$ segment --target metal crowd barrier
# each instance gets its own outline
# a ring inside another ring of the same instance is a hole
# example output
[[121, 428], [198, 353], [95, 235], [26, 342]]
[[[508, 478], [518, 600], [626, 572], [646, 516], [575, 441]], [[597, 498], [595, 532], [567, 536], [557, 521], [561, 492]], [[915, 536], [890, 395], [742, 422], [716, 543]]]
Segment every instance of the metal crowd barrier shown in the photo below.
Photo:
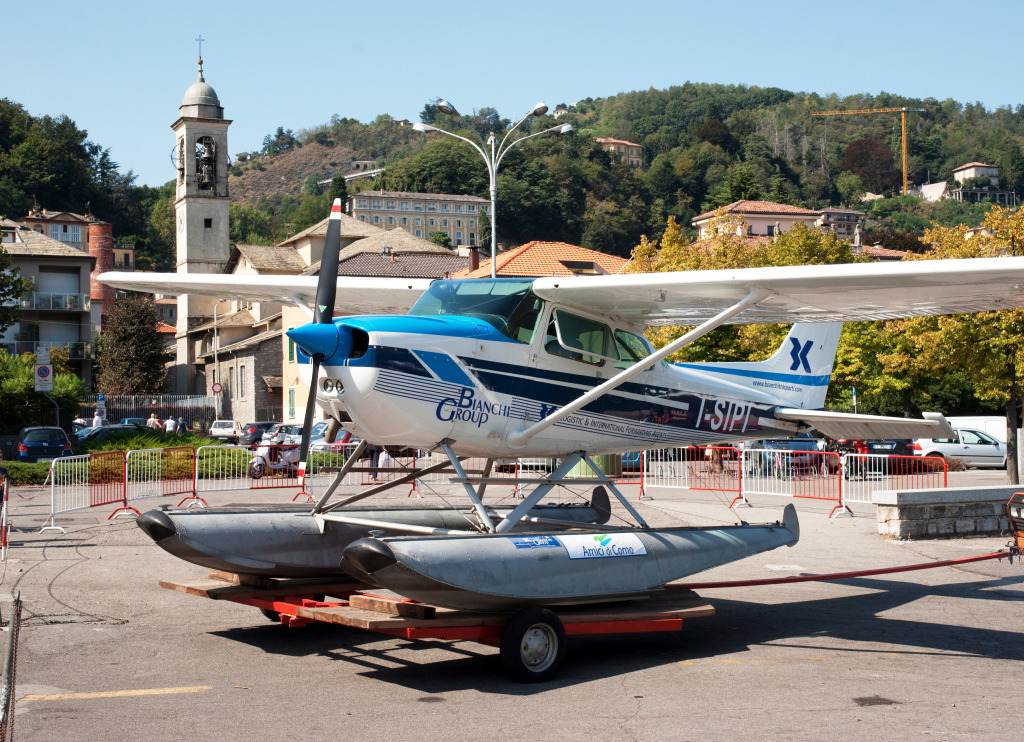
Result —
[[[729, 506], [748, 503], [748, 493], [817, 499], [835, 502], [831, 515], [839, 511], [852, 514], [846, 502], [870, 502], [874, 490], [947, 487], [948, 469], [944, 458], [855, 454], [840, 455], [830, 452], [692, 446], [596, 457], [597, 464], [618, 483], [640, 484], [640, 497], [644, 497], [648, 488], [670, 488], [719, 491], [736, 494]], [[203, 504], [199, 493], [246, 489], [297, 488], [299, 495], [317, 500], [355, 450], [357, 444], [335, 444], [309, 452], [304, 480], [300, 479], [297, 444], [276, 445], [179, 447], [122, 452], [118, 451], [55, 459], [50, 468], [51, 508], [49, 523], [41, 530], [63, 530], [54, 522], [59, 513], [106, 505], [119, 505], [109, 517], [137, 511], [128, 502], [147, 498], [183, 494]], [[390, 447], [363, 453], [363, 460], [343, 479], [341, 486], [371, 486], [406, 478], [411, 470], [446, 462], [443, 454]], [[558, 461], [546, 457], [497, 460], [488, 475], [490, 480], [508, 477], [513, 496], [525, 496], [516, 479], [549, 473]], [[451, 472], [437, 471], [409, 481], [407, 496], [420, 495], [425, 487], [450, 484]], [[485, 458], [464, 459], [463, 468], [470, 477], [484, 473]], [[6, 495], [0, 519], [0, 560], [6, 555]], [[575, 478], [597, 477], [583, 462], [570, 475]]]
[[948, 465], [945, 459], [940, 457], [898, 456], [888, 456], [876, 454], [845, 454], [841, 461], [842, 480], [841, 485], [843, 501], [868, 503], [872, 502], [872, 493], [879, 490], [945, 488], [948, 483]]
[[82, 509], [115, 504], [119, 506], [109, 515], [108, 519], [132, 512], [138, 514], [136, 509], [128, 505], [126, 485], [126, 454], [122, 450], [69, 457], [56, 458], [51, 464], [49, 477], [51, 482], [51, 507], [48, 524], [39, 530], [65, 530], [54, 522], [57, 514]]
[[172, 447], [129, 451], [125, 459], [127, 499], [129, 501], [155, 497], [194, 493], [196, 451], [191, 447]]

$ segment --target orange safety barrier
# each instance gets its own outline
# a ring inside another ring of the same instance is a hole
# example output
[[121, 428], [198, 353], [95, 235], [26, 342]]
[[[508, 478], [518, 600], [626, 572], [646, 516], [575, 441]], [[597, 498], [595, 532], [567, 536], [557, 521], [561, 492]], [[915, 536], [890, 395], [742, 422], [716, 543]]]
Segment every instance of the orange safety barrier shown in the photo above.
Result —
[[301, 486], [299, 467], [300, 446], [296, 444], [264, 444], [260, 443], [252, 452], [246, 471], [251, 489], [264, 489]]
[[127, 504], [126, 475], [126, 454], [122, 450], [89, 454], [88, 466], [89, 507], [117, 504], [121, 505], [108, 516], [108, 520], [126, 511], [131, 511], [138, 515], [139, 511]]

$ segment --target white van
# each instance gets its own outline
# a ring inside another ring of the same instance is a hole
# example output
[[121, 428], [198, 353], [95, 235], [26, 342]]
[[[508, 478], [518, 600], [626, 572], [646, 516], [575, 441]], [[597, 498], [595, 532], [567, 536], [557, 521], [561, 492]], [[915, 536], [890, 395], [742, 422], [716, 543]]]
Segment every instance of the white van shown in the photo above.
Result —
[[946, 418], [952, 428], [969, 428], [982, 431], [994, 437], [1005, 444], [1007, 436], [1007, 429], [1006, 418], [1002, 416], [958, 416]]

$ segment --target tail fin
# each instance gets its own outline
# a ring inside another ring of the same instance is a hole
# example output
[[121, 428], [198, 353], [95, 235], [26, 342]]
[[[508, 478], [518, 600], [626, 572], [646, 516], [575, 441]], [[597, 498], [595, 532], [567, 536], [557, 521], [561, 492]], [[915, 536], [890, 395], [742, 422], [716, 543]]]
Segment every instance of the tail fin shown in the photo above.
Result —
[[777, 397], [785, 404], [804, 409], [819, 409], [823, 407], [842, 328], [842, 322], [794, 324], [776, 353], [763, 362], [712, 363], [685, 364], [706, 373], [722, 376], [732, 383], [750, 387]]

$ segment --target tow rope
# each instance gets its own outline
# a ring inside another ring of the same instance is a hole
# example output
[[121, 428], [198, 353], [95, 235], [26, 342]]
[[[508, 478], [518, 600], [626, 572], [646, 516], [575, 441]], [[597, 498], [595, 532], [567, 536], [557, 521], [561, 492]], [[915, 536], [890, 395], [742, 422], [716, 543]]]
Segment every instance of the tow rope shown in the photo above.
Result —
[[765, 579], [691, 583], [672, 583], [664, 585], [666, 589], [685, 589], [689, 590], [719, 588], [758, 586], [817, 581], [827, 581], [922, 570], [949, 566], [953, 566], [996, 559], [1009, 559], [1011, 564], [1014, 556], [1020, 555], [1020, 549], [1013, 547], [1008, 550], [979, 556], [894, 567], [816, 575]]

